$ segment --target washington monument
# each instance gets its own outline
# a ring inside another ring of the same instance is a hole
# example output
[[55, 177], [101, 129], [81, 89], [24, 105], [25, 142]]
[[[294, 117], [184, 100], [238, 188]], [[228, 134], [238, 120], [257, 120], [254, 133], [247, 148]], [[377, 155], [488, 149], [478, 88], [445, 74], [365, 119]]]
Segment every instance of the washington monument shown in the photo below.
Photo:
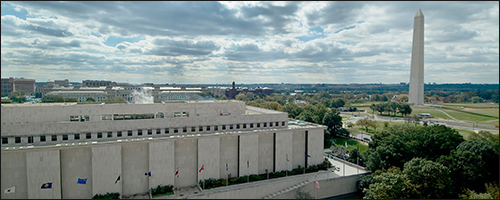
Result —
[[409, 91], [409, 104], [414, 105], [424, 105], [424, 17], [422, 12], [420, 8], [419, 8], [414, 18], [413, 41], [412, 47], [411, 64], [411, 69]]

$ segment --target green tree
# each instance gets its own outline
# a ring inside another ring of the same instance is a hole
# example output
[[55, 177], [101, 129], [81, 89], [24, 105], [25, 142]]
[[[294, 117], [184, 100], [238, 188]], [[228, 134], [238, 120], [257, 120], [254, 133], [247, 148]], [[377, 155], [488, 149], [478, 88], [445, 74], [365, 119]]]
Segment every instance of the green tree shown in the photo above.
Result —
[[295, 118], [302, 112], [302, 108], [301, 108], [297, 105], [294, 103], [286, 103], [281, 109], [281, 111], [286, 112], [287, 112], [290, 118]]
[[65, 102], [65, 98], [61, 96], [55, 96], [55, 101], [53, 102]]
[[448, 168], [440, 163], [420, 158], [414, 158], [404, 164], [404, 168], [403, 173], [407, 176], [409, 180], [416, 188], [417, 193], [417, 197], [421, 199], [429, 199], [450, 198], [450, 194], [449, 190], [450, 184], [450, 178]]
[[374, 183], [370, 184], [368, 189], [364, 189], [365, 195], [364, 199], [405, 199], [414, 198], [417, 192], [415, 188], [417, 188], [409, 180], [405, 174], [401, 172], [399, 168], [395, 167], [390, 169], [386, 172], [380, 174], [373, 177]]
[[[464, 141], [463, 137], [455, 130], [443, 125], [425, 126], [411, 126], [407, 124], [396, 125], [386, 128], [381, 131], [374, 134], [371, 138], [372, 140], [366, 153], [366, 168], [371, 171], [382, 169], [394, 166], [402, 168], [405, 162], [417, 157], [424, 158], [428, 160], [434, 161], [443, 155], [449, 155], [451, 151], [455, 149], [460, 143]], [[444, 165], [446, 166], [451, 169], [450, 165]]]
[[96, 102], [96, 100], [94, 99], [95, 98], [90, 97], [86, 98], [86, 101], [91, 102]]
[[367, 118], [364, 118], [359, 120], [356, 122], [356, 126], [357, 125], [364, 127], [365, 127], [365, 130], [368, 131], [368, 127], [376, 127], [376, 122], [375, 120], [371, 120]]
[[403, 117], [409, 114], [411, 114], [412, 110], [410, 105], [406, 103], [399, 103], [398, 105], [398, 109], [399, 113], [401, 113]]
[[322, 124], [327, 126], [327, 130], [331, 132], [335, 132], [336, 131], [342, 127], [342, 117], [341, 117], [339, 112], [335, 109], [329, 109], [324, 116], [322, 120]]
[[13, 102], [22, 103], [26, 101], [25, 93], [22, 91], [14, 91], [12, 92], [8, 95], [9, 99]]
[[56, 95], [48, 94], [44, 95], [43, 96], [41, 99], [42, 102], [46, 103], [50, 103], [55, 102], [55, 99]]
[[64, 98], [64, 102], [78, 102], [78, 99], [73, 97], [66, 97], [68, 98]]

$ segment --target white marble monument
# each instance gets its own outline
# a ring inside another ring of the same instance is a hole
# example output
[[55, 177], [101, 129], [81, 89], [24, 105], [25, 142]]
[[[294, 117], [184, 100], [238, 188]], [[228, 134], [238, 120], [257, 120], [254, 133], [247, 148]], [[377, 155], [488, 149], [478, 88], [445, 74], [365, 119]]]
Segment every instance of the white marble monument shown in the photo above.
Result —
[[420, 8], [419, 8], [414, 18], [413, 42], [412, 46], [411, 65], [410, 83], [409, 90], [409, 104], [414, 105], [424, 105], [424, 16]]

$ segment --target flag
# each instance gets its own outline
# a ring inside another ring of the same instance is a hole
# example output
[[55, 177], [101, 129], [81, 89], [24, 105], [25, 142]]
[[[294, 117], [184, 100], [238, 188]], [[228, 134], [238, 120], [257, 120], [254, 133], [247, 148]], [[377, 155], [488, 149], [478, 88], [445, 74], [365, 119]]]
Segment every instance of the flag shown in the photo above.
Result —
[[287, 162], [289, 161], [288, 156], [288, 154], [286, 154], [286, 158]]
[[306, 153], [305, 154], [306, 159], [308, 157], [312, 157]]
[[178, 175], [179, 171], [177, 170], [176, 169], [175, 176], [180, 177]]
[[145, 172], [145, 175], [150, 177], [151, 176], [151, 172], [147, 172], [146, 174]]
[[119, 175], [115, 182], [115, 185], [120, 179], [120, 175]]
[[320, 182], [316, 181], [316, 186], [319, 190], [319, 183]]
[[348, 147], [347, 142], [345, 142], [346, 149]]
[[226, 171], [228, 171], [228, 163], [226, 163]]
[[249, 168], [249, 161], [247, 159], [247, 168]]
[[199, 171], [200, 173], [203, 169], [204, 171], [204, 166], [203, 164]]
[[42, 184], [41, 189], [47, 189], [52, 188], [52, 182], [49, 182]]
[[87, 180], [88, 179], [81, 179], [79, 177], [77, 183], [80, 184], [86, 184]]
[[6, 194], [15, 193], [16, 186], [14, 186], [9, 188], [8, 188], [4, 190], [5, 195]]

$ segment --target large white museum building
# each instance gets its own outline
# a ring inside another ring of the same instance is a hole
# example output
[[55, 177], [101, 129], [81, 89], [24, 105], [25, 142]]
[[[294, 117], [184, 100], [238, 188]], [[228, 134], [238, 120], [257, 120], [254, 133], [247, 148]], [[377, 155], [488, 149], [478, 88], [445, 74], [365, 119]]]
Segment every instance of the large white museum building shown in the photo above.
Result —
[[242, 101], [192, 101], [146, 104], [67, 104], [63, 103], [39, 104], [1, 104], [1, 198], [34, 199], [53, 198], [60, 199], [72, 198], [89, 199], [95, 195], [117, 192], [123, 195], [143, 193], [160, 185], [172, 185], [178, 188], [198, 185], [199, 180], [226, 178], [229, 174], [234, 177], [278, 171], [319, 164], [323, 162], [323, 143], [325, 126], [308, 123], [289, 123], [288, 113], [247, 106]]

